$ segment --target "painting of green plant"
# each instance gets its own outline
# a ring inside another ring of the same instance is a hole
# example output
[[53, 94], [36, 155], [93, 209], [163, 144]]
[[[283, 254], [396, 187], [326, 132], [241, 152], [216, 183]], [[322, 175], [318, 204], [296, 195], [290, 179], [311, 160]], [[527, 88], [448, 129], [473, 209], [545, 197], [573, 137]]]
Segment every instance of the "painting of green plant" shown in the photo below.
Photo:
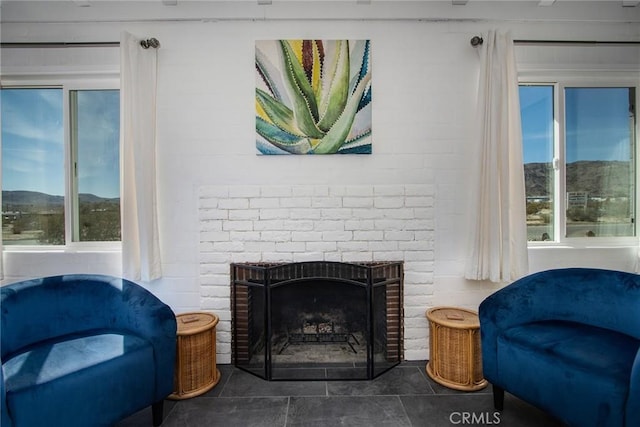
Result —
[[259, 154], [371, 154], [371, 87], [370, 40], [270, 40], [256, 42], [255, 58], [256, 76], [256, 147]]

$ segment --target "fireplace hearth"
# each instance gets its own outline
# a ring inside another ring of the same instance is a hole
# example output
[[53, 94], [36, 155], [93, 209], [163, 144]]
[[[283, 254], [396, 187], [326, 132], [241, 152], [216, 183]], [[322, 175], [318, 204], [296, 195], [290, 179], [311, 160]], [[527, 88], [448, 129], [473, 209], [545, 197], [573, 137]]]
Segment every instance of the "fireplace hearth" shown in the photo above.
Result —
[[298, 263], [240, 263], [231, 265], [232, 329], [232, 361], [237, 367], [268, 380], [319, 380], [372, 379], [403, 361], [402, 289], [403, 283], [403, 262], [345, 263], [319, 261]]

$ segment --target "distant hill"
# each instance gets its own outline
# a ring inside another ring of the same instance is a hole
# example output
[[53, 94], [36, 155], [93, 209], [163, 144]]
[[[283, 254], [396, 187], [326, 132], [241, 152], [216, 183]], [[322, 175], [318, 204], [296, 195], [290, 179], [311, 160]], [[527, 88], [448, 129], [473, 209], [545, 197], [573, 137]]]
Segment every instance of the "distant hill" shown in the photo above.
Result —
[[[630, 170], [630, 162], [616, 161], [580, 161], [567, 164], [567, 191], [576, 192], [586, 191], [593, 196], [605, 196], [609, 197], [629, 195], [631, 187]], [[526, 184], [526, 193], [530, 196], [549, 196], [549, 182], [546, 178], [553, 175], [549, 172], [553, 171], [551, 163], [529, 163], [524, 165], [524, 169]]]
[[[36, 206], [64, 206], [64, 197], [62, 196], [50, 195], [45, 193], [29, 191], [2, 191], [2, 205], [5, 206], [9, 205], [18, 207], [27, 205]], [[78, 195], [81, 203], [119, 203], [120, 198], [103, 198], [92, 194], [82, 193]]]

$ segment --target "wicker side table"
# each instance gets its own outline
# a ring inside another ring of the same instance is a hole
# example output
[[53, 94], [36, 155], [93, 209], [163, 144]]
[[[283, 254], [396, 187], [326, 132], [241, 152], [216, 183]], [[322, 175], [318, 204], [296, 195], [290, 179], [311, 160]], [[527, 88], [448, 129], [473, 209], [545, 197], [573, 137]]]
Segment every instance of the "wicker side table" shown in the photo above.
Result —
[[218, 316], [208, 313], [192, 312], [177, 315], [177, 343], [176, 364], [174, 376], [174, 392], [167, 398], [175, 400], [185, 399], [200, 395], [212, 389], [220, 380], [220, 373], [216, 365], [216, 333], [215, 328], [219, 320]]
[[475, 312], [461, 308], [445, 307], [436, 307], [427, 311], [426, 316], [429, 321], [430, 329], [430, 359], [426, 367], [426, 371], [430, 378], [442, 385], [456, 390], [473, 391], [481, 389], [487, 386], [487, 381], [483, 378], [478, 316]]

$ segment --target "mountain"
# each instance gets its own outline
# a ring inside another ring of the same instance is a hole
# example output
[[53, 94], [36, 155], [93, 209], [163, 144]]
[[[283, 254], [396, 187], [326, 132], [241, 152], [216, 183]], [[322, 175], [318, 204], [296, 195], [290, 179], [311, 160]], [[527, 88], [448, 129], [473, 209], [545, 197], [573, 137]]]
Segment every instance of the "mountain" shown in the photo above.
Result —
[[[632, 180], [630, 162], [616, 161], [579, 161], [567, 164], [567, 192], [586, 192], [593, 196], [602, 196], [606, 197], [619, 196], [628, 196], [631, 191]], [[527, 196], [548, 196], [550, 182], [548, 178], [552, 176], [553, 169], [551, 163], [526, 163], [524, 167]]]
[[[64, 206], [64, 197], [62, 196], [50, 195], [45, 193], [29, 191], [2, 191], [2, 205], [7, 206], [9, 205], [13, 207], [29, 205], [36, 206]], [[79, 196], [80, 203], [119, 203], [120, 198], [103, 198], [92, 194], [82, 193]]]

